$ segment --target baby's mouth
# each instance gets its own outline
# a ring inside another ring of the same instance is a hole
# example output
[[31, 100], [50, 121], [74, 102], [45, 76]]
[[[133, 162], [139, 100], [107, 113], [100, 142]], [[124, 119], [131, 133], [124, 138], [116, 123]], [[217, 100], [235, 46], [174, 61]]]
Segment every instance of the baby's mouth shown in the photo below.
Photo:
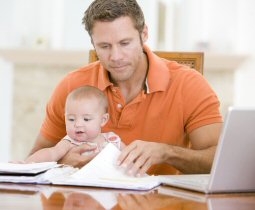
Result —
[[85, 132], [81, 131], [77, 131], [74, 133], [79, 134], [83, 134]]

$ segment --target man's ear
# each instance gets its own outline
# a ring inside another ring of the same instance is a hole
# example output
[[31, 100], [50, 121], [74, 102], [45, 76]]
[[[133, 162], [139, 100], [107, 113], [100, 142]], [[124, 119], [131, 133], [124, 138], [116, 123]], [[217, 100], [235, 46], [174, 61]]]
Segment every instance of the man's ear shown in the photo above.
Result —
[[148, 28], [146, 24], [145, 23], [143, 30], [141, 34], [141, 37], [143, 44], [148, 40]]
[[90, 41], [94, 48], [95, 48], [94, 43], [92, 37], [90, 37]]
[[106, 114], [103, 114], [102, 118], [101, 127], [102, 127], [108, 122], [109, 118], [109, 113], [104, 113]]

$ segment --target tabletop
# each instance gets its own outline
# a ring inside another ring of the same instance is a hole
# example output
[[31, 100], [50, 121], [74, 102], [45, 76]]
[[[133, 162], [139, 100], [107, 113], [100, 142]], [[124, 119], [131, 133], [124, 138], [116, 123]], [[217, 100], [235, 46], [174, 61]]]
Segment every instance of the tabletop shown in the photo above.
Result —
[[77, 187], [71, 187], [44, 185], [16, 184], [0, 183], [0, 209], [8, 210], [12, 209], [27, 210], [33, 210], [37, 209], [48, 210], [77, 210], [86, 209], [99, 210], [103, 209], [122, 210], [155, 210], [165, 210], [169, 209], [174, 210], [237, 210], [255, 210], [255, 193], [240, 193], [222, 194], [206, 195], [202, 193], [198, 193], [165, 186], [161, 186], [150, 191], [140, 191], [118, 190], [99, 188]]

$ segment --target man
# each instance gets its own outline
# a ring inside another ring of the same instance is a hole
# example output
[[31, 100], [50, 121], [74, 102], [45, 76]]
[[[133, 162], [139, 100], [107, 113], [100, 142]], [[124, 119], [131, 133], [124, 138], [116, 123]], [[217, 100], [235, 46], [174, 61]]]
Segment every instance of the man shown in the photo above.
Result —
[[[177, 173], [176, 169], [184, 173], [209, 173], [212, 163], [222, 123], [222, 119], [219, 110], [219, 102], [215, 94], [202, 76], [197, 72], [179, 64], [161, 59], [154, 54], [145, 44], [148, 38], [148, 29], [144, 21], [143, 13], [135, 0], [95, 0], [86, 11], [83, 20], [86, 29], [91, 37], [91, 41], [98, 55], [99, 61], [71, 73], [62, 80], [55, 90], [48, 104], [46, 117], [31, 153], [45, 147], [50, 147], [54, 145], [65, 136], [64, 107], [66, 97], [73, 89], [86, 85], [96, 86], [108, 96], [110, 119], [104, 128], [103, 132], [113, 131], [120, 136], [124, 143], [128, 145], [122, 152], [118, 160], [119, 166], [125, 168], [129, 174], [138, 176], [147, 172], [155, 174], [166, 174]], [[81, 167], [93, 158], [93, 156], [80, 156], [84, 151], [95, 149], [87, 145], [83, 145], [68, 152], [60, 162]]]

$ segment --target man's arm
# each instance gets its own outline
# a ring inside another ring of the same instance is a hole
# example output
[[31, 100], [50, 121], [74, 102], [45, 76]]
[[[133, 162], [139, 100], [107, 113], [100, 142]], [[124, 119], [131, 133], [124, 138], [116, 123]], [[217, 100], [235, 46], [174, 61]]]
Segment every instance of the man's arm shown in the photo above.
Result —
[[167, 163], [173, 166], [179, 170], [184, 173], [210, 173], [211, 168], [217, 144], [220, 134], [222, 123], [214, 123], [216, 124], [207, 125], [194, 130], [190, 133], [189, 138], [191, 142], [192, 148], [184, 148], [176, 146], [165, 144], [153, 142], [147, 142], [139, 140], [135, 141], [126, 147], [122, 152], [118, 160], [118, 164], [122, 167], [128, 169], [128, 173], [133, 175], [144, 174], [153, 164]]
[[[85, 152], [88, 151], [92, 151], [96, 149], [96, 146], [92, 146], [87, 144], [83, 144], [83, 145], [73, 147], [66, 153], [64, 157], [59, 160], [59, 163], [75, 166], [73, 167], [81, 167], [88, 163], [89, 161], [95, 157], [96, 153], [91, 155], [81, 155]], [[47, 139], [40, 134], [39, 134], [34, 145], [34, 146], [31, 151], [30, 154], [31, 155], [37, 151], [42, 149], [55, 146], [55, 144], [51, 141]]]
[[214, 156], [218, 142], [222, 125], [222, 123], [216, 123], [218, 124], [207, 125], [200, 128], [196, 129], [190, 133], [189, 138], [191, 142], [191, 149], [186, 149], [178, 147], [173, 147], [173, 153], [168, 155], [172, 158], [170, 158], [168, 163], [172, 165], [182, 172], [185, 173], [210, 173], [211, 167], [213, 162]]

